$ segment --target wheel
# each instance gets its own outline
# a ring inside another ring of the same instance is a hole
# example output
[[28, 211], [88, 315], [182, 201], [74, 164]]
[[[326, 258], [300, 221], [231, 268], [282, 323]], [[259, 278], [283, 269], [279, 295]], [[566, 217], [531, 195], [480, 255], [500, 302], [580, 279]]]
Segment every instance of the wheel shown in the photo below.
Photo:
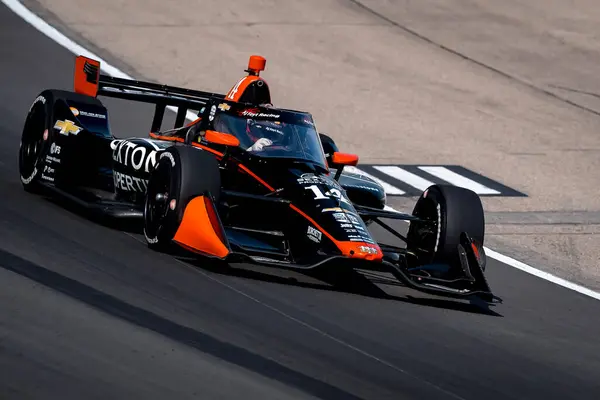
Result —
[[185, 145], [176, 145], [160, 153], [158, 162], [150, 177], [144, 205], [144, 234], [149, 247], [158, 250], [167, 250], [182, 220], [185, 208], [191, 199], [201, 195], [210, 195], [215, 203], [218, 203], [221, 188], [220, 173], [218, 162], [213, 155], [208, 152]]
[[54, 124], [56, 119], [62, 118], [66, 115], [72, 115], [69, 104], [80, 106], [91, 105], [104, 107], [98, 99], [69, 91], [50, 89], [40, 93], [33, 103], [26, 117], [20, 143], [19, 156], [19, 171], [21, 181], [25, 190], [31, 192], [38, 192], [40, 187], [39, 183], [42, 178], [43, 169], [50, 166], [44, 162], [52, 145], [55, 145], [55, 134]]
[[411, 222], [407, 236], [407, 250], [416, 257], [418, 265], [433, 264], [449, 264], [452, 269], [460, 268], [460, 261], [457, 249], [460, 243], [460, 234], [465, 231], [475, 243], [480, 250], [484, 243], [485, 227], [484, 210], [479, 196], [474, 191], [450, 185], [434, 185], [426, 189], [417, 201], [412, 214], [429, 222], [427, 223]]
[[53, 133], [51, 125], [52, 119], [53, 96], [49, 91], [45, 91], [36, 98], [29, 111], [26, 118], [21, 138], [19, 153], [19, 168], [20, 178], [25, 191], [32, 192], [37, 192], [39, 188], [39, 182], [42, 172], [43, 158], [46, 154], [48, 150], [48, 145], [51, 141]]

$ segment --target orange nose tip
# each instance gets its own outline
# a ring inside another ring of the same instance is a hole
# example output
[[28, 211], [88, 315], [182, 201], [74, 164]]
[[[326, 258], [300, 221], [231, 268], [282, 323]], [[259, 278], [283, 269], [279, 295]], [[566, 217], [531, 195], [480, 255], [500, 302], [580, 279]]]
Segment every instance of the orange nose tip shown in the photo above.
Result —
[[257, 72], [265, 70], [266, 60], [264, 57], [257, 55], [251, 55], [249, 59], [248, 65], [248, 69]]

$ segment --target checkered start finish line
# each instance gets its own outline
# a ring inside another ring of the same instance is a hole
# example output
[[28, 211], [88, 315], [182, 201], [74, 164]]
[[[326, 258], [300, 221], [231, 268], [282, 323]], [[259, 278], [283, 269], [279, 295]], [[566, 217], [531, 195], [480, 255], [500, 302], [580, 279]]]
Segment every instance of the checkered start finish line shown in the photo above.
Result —
[[382, 185], [388, 196], [418, 196], [428, 187], [434, 184], [449, 184], [469, 189], [481, 196], [512, 197], [527, 197], [525, 194], [479, 174], [457, 165], [398, 165], [362, 164], [357, 167], [346, 167], [347, 172], [359, 173], [367, 176], [375, 180]]

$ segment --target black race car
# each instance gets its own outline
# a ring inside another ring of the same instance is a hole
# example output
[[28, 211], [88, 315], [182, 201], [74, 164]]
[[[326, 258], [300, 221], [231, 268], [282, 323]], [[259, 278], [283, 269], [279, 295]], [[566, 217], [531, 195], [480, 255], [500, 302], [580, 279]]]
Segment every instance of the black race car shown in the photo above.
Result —
[[[332, 138], [318, 132], [310, 113], [273, 107], [267, 82], [259, 76], [265, 65], [265, 58], [251, 55], [246, 75], [225, 95], [101, 75], [99, 61], [80, 56], [75, 61], [74, 91], [45, 90], [33, 102], [25, 122], [19, 155], [20, 177], [25, 190], [38, 192], [42, 190], [76, 202], [107, 217], [139, 219], [148, 245], [155, 250], [184, 249], [203, 257], [229, 262], [246, 262], [296, 270], [319, 277], [319, 273], [344, 281], [356, 269], [387, 271], [409, 287], [433, 294], [463, 298], [476, 296], [492, 303], [495, 299], [485, 279], [484, 214], [480, 199], [474, 192], [454, 186], [434, 185], [425, 190], [417, 201], [412, 214], [389, 211], [383, 187], [369, 178], [343, 169], [357, 164], [358, 156], [339, 152]], [[156, 104], [149, 137], [118, 139], [109, 130], [107, 111], [99, 99], [100, 95]], [[377, 243], [367, 227], [374, 223], [379, 224], [404, 242], [405, 246]], [[161, 130], [166, 107], [177, 107], [174, 129]], [[381, 219], [409, 221], [408, 233], [404, 237]]]

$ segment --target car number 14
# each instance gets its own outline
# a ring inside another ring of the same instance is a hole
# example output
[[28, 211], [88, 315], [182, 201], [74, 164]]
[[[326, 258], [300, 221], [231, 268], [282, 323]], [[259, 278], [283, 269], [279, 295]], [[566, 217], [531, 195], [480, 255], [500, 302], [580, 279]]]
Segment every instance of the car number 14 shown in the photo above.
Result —
[[330, 197], [334, 197], [341, 200], [341, 201], [346, 203], [351, 204], [349, 200], [342, 194], [340, 190], [333, 188], [329, 189], [326, 193], [323, 193], [320, 188], [316, 185], [311, 185], [304, 188], [312, 190], [315, 196], [314, 200], [319, 200], [330, 199]]

